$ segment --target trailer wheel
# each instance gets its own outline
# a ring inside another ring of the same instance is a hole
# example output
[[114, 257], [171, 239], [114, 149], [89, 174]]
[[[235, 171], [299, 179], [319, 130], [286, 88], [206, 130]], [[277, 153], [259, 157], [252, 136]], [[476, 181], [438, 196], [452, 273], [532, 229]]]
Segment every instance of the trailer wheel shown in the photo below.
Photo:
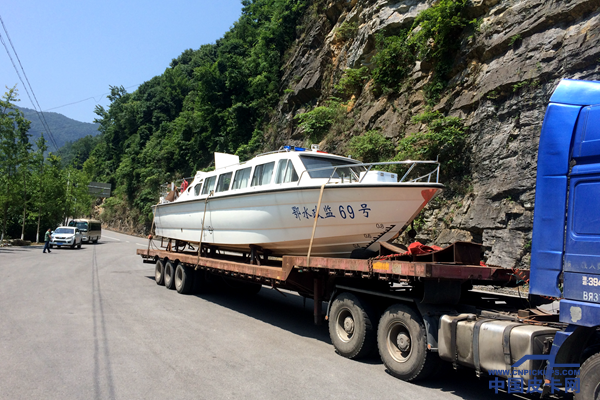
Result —
[[164, 283], [166, 288], [171, 290], [176, 288], [175, 287], [175, 266], [173, 261], [170, 260], [166, 262], [164, 269]]
[[183, 264], [179, 263], [176, 268], [175, 273], [174, 282], [175, 288], [179, 294], [188, 294], [191, 292], [193, 281], [193, 277], [192, 270], [188, 267], [184, 266]]
[[329, 331], [332, 342], [337, 352], [346, 358], [355, 359], [363, 357], [369, 354], [375, 349], [376, 341], [376, 329], [373, 322], [376, 321], [374, 314], [369, 305], [357, 296], [349, 292], [345, 292], [336, 297], [331, 306], [329, 320]]
[[575, 400], [600, 400], [600, 353], [597, 353], [586, 360], [580, 368], [580, 392], [575, 394]]
[[405, 381], [414, 381], [427, 378], [433, 372], [440, 361], [436, 354], [427, 351], [427, 347], [425, 326], [419, 314], [410, 307], [400, 304], [396, 304], [391, 306], [385, 311], [380, 320], [377, 335], [377, 343], [381, 358], [388, 370], [392, 375]]
[[164, 285], [164, 264], [162, 260], [158, 259], [156, 262], [155, 269], [155, 280], [158, 285]]

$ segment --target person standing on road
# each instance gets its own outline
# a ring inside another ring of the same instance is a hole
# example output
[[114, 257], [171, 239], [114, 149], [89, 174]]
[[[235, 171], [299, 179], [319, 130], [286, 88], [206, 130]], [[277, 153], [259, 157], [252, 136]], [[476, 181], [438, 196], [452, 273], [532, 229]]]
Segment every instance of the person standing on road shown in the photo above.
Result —
[[45, 243], [43, 251], [43, 253], [46, 253], [46, 249], [47, 250], [49, 254], [51, 252], [50, 247], [51, 231], [50, 227], [46, 232], [44, 237]]

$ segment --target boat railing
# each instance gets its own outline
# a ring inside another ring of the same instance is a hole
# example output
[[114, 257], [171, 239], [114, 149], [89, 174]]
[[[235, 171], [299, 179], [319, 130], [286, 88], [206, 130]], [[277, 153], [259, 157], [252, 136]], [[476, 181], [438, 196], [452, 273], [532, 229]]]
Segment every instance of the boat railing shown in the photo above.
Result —
[[[310, 176], [311, 172], [330, 170], [332, 171], [328, 178], [327, 185], [334, 179], [341, 179], [343, 184], [346, 175], [342, 172], [338, 173], [339, 169], [349, 169], [350, 173], [349, 179], [350, 183], [354, 182], [362, 183], [374, 166], [385, 166], [383, 167], [398, 166], [407, 168], [406, 172], [398, 179], [397, 183], [415, 183], [420, 182], [435, 183], [439, 183], [440, 163], [437, 161], [421, 161], [407, 160], [403, 161], [348, 164], [303, 170], [296, 185], [300, 185], [305, 172]], [[427, 166], [429, 165], [434, 166], [430, 171], [413, 178], [408, 179], [411, 173], [419, 166]], [[359, 173], [354, 170], [356, 167], [365, 169]]]

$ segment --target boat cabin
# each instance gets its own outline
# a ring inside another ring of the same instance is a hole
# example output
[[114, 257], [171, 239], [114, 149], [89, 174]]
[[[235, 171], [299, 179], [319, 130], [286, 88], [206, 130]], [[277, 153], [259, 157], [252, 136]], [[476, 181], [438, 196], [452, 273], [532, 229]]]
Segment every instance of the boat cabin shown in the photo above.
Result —
[[[397, 174], [378, 171], [371, 171], [358, 161], [351, 158], [325, 153], [314, 148], [310, 150], [294, 147], [286, 146], [280, 150], [260, 155], [246, 162], [240, 163], [238, 156], [221, 153], [215, 153], [215, 170], [210, 172], [198, 171], [190, 185], [177, 197], [176, 202], [204, 199], [210, 195], [216, 197], [225, 195], [277, 189], [288, 187], [319, 186], [325, 183], [348, 184], [355, 184], [361, 182], [397, 182]], [[161, 199], [163, 203], [169, 201]]]

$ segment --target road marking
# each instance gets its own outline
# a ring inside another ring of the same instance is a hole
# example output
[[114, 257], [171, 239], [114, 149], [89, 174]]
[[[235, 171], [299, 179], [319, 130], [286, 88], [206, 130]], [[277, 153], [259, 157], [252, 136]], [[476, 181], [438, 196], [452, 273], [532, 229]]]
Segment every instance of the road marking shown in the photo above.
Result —
[[102, 234], [102, 239], [107, 238], [112, 240], [121, 241], [120, 239], [114, 238], [109, 236], [103, 235]]

